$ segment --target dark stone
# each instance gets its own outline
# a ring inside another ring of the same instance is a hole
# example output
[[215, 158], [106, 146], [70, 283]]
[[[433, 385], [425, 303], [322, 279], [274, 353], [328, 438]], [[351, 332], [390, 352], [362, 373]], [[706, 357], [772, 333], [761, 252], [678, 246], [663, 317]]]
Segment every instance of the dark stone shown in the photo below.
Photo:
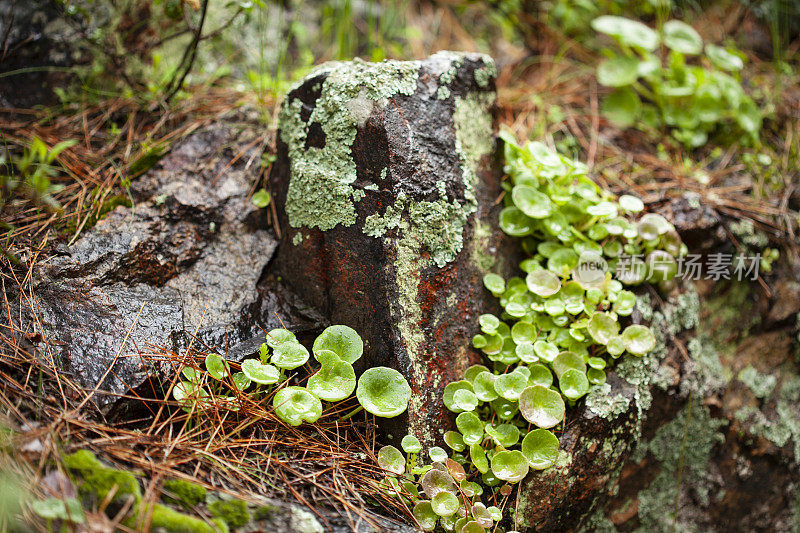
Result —
[[49, 105], [58, 101], [53, 89], [65, 86], [73, 76], [66, 69], [88, 61], [78, 42], [86, 37], [82, 30], [88, 30], [87, 26], [68, 19], [54, 0], [0, 0], [0, 74], [21, 70], [25, 71], [8, 76], [0, 77], [0, 106], [26, 108], [38, 105]]
[[[51, 349], [41, 349], [42, 357], [53, 357], [65, 374], [89, 390], [99, 389], [94, 401], [101, 406], [114, 401], [114, 395], [128, 394], [140, 387], [155, 387], [156, 380], [147, 380], [149, 374], [161, 377], [173, 366], [167, 362], [146, 364], [141, 354], [179, 353], [189, 347], [222, 353], [235, 360], [256, 352], [265, 338], [263, 332], [284, 324], [300, 333], [322, 328], [321, 318], [294, 296], [261, 280], [278, 242], [267, 225], [264, 212], [247, 201], [248, 192], [258, 176], [255, 147], [242, 154], [257, 132], [252, 129], [239, 132], [233, 120], [215, 124], [183, 140], [150, 172], [138, 179], [130, 189], [134, 207], [119, 206], [76, 241], [37, 267], [33, 290], [38, 319], [34, 324], [29, 314], [23, 311], [23, 331], [40, 333]], [[141, 394], [161, 394], [154, 389], [142, 390]], [[17, 296], [17, 305], [26, 311], [27, 307]]]
[[356, 370], [389, 365], [404, 374], [412, 386], [413, 398], [408, 413], [384, 426], [398, 439], [410, 431], [428, 445], [435, 443], [453, 418], [440, 401], [445, 384], [463, 377], [465, 368], [481, 359], [471, 348], [471, 338], [477, 331], [477, 317], [497, 304], [482, 284], [482, 277], [489, 269], [507, 274], [517, 251], [497, 226], [500, 166], [496, 163], [493, 136], [494, 66], [490, 59], [476, 54], [439, 53], [421, 62], [341, 63], [326, 65], [295, 86], [285, 98], [279, 126], [278, 158], [270, 174], [283, 238], [272, 269], [304, 300], [320, 311], [330, 322], [350, 325], [365, 339], [365, 353]]

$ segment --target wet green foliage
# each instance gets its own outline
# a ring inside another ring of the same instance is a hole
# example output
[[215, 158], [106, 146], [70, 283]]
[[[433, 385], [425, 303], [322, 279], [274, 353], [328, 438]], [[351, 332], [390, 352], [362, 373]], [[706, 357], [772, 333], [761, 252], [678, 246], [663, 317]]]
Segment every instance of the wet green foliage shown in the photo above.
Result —
[[378, 452], [379, 465], [387, 472], [386, 489], [407, 502], [422, 530], [483, 531], [492, 530], [503, 517], [500, 509], [485, 506], [481, 497], [505, 497], [511, 493], [511, 486], [525, 478], [529, 471], [550, 469], [559, 459], [559, 439], [553, 431], [565, 421], [567, 409], [586, 395], [592, 387], [606, 382], [605, 369], [622, 357], [640, 357], [655, 348], [655, 337], [647, 326], [629, 323], [637, 298], [627, 287], [648, 281], [668, 290], [674, 282], [676, 259], [686, 252], [673, 226], [658, 214], [641, 214], [645, 204], [633, 195], [616, 198], [590, 180], [585, 165], [564, 157], [535, 141], [521, 147], [504, 137], [508, 193], [499, 223], [506, 233], [520, 238], [528, 257], [519, 265], [525, 276], [506, 279], [493, 272], [484, 277], [484, 286], [497, 297], [504, 311], [500, 315], [484, 314], [477, 319], [481, 332], [473, 338], [473, 346], [485, 355], [487, 364], [470, 366], [463, 379], [445, 385], [442, 401], [456, 415], [456, 431], [445, 432], [444, 441], [450, 451], [436, 446], [427, 451], [431, 464], [420, 466], [417, 459], [422, 449], [416, 436], [404, 436], [405, 464], [398, 449], [388, 446]]
[[363, 355], [363, 341], [354, 329], [342, 325], [333, 325], [324, 330], [313, 343], [312, 354], [321, 367], [307, 379], [306, 386], [289, 385], [293, 378], [287, 372], [303, 367], [310, 360], [310, 354], [291, 331], [281, 328], [270, 331], [260, 349], [258, 359], [246, 359], [240, 364], [241, 372], [233, 372], [230, 363], [218, 354], [208, 354], [204, 361], [204, 370], [187, 364], [181, 370], [181, 380], [173, 387], [172, 396], [188, 412], [202, 411], [213, 405], [222, 405], [232, 411], [238, 411], [243, 400], [261, 402], [272, 395], [273, 390], [278, 389], [272, 398], [273, 409], [280, 419], [292, 426], [316, 422], [322, 414], [324, 407], [322, 402], [337, 402], [350, 397], [354, 392], [363, 409], [379, 417], [394, 417], [406, 411], [411, 395], [411, 389], [404, 377], [396, 370], [384, 367], [369, 368], [358, 380], [352, 365]]
[[742, 133], [753, 143], [758, 142], [762, 119], [762, 112], [744, 90], [737, 74], [744, 66], [742, 53], [735, 49], [722, 47], [709, 43], [704, 44], [699, 34], [689, 25], [679, 20], [668, 20], [658, 32], [639, 22], [623, 17], [606, 15], [594, 19], [591, 26], [598, 32], [611, 37], [617, 45], [597, 67], [597, 79], [603, 85], [614, 89], [604, 100], [601, 108], [605, 116], [620, 126], [625, 127], [641, 124], [657, 129], [667, 126], [673, 137], [691, 149], [704, 145], [712, 133], [720, 132], [738, 140]]

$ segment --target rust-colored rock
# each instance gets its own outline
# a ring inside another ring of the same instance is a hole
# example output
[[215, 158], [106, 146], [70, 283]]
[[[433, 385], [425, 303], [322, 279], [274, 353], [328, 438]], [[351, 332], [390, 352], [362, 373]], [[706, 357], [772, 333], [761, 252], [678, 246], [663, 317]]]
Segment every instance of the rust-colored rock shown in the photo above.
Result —
[[494, 63], [484, 55], [441, 52], [424, 61], [368, 63], [358, 61], [323, 65], [294, 87], [286, 97], [280, 114], [278, 157], [270, 175], [283, 239], [273, 269], [298, 295], [334, 323], [350, 325], [363, 336], [366, 352], [356, 371], [375, 366], [395, 367], [406, 376], [415, 394], [407, 414], [391, 423], [390, 431], [399, 439], [408, 429], [430, 446], [449, 416], [440, 399], [446, 383], [461, 378], [465, 369], [478, 358], [471, 348], [471, 336], [476, 332], [478, 315], [490, 306], [491, 296], [482, 286], [482, 276], [490, 269], [499, 270], [499, 249], [509, 242], [496, 225], [500, 188], [493, 133]]

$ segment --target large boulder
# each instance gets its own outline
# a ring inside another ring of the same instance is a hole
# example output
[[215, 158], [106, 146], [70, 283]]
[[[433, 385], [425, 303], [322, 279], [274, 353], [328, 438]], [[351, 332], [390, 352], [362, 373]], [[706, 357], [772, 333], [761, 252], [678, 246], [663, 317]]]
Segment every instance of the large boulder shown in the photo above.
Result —
[[359, 61], [325, 64], [311, 73], [287, 94], [280, 112], [278, 157], [271, 174], [282, 238], [273, 269], [302, 299], [322, 312], [329, 321], [353, 326], [365, 340], [365, 354], [360, 367], [390, 366], [405, 374], [414, 393], [407, 415], [391, 423], [396, 438], [410, 431], [430, 446], [445, 429], [449, 418], [441, 400], [444, 385], [462, 377], [464, 370], [478, 359], [470, 344], [480, 314], [493, 305], [480, 280], [489, 269], [503, 270], [513, 254], [506, 253], [507, 239], [497, 227], [498, 198], [501, 192], [493, 131], [494, 80], [495, 68], [491, 59], [482, 55], [441, 52], [423, 61], [368, 63]]

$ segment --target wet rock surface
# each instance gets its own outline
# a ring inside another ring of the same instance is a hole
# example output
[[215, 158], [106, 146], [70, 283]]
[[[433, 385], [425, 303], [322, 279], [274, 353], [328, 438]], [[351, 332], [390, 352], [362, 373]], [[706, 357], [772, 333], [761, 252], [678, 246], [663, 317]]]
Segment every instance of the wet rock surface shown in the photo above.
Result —
[[155, 354], [164, 349], [176, 353], [188, 347], [217, 351], [235, 359], [256, 352], [263, 341], [263, 329], [279, 328], [281, 321], [299, 332], [321, 328], [320, 317], [294, 297], [260, 281], [278, 243], [267, 224], [264, 213], [246, 199], [259, 171], [256, 148], [244, 149], [253, 142], [254, 130], [242, 127], [232, 120], [212, 125], [180, 142], [154, 169], [134, 182], [131, 188], [132, 207], [117, 207], [74, 243], [39, 265], [33, 288], [37, 322], [32, 324], [28, 308], [22, 304], [24, 328], [41, 333], [49, 348], [42, 348], [42, 356], [53, 356], [65, 373], [88, 389], [98, 388], [97, 403], [102, 405], [141, 386], [150, 375], [168, 371], [169, 365], [145, 364], [141, 354]]
[[323, 65], [295, 86], [286, 97], [280, 114], [278, 156], [271, 177], [283, 237], [272, 271], [333, 323], [349, 324], [363, 336], [366, 346], [360, 369], [381, 365], [396, 368], [405, 375], [414, 391], [408, 413], [389, 422], [390, 432], [399, 439], [410, 430], [428, 446], [436, 442], [452, 418], [440, 401], [444, 385], [461, 377], [465, 369], [479, 358], [470, 345], [479, 315], [495, 304], [480, 279], [491, 268], [502, 273], [515, 255], [496, 223], [500, 190], [493, 137], [494, 63], [483, 55], [441, 52], [424, 61], [371, 63], [354, 62]]

